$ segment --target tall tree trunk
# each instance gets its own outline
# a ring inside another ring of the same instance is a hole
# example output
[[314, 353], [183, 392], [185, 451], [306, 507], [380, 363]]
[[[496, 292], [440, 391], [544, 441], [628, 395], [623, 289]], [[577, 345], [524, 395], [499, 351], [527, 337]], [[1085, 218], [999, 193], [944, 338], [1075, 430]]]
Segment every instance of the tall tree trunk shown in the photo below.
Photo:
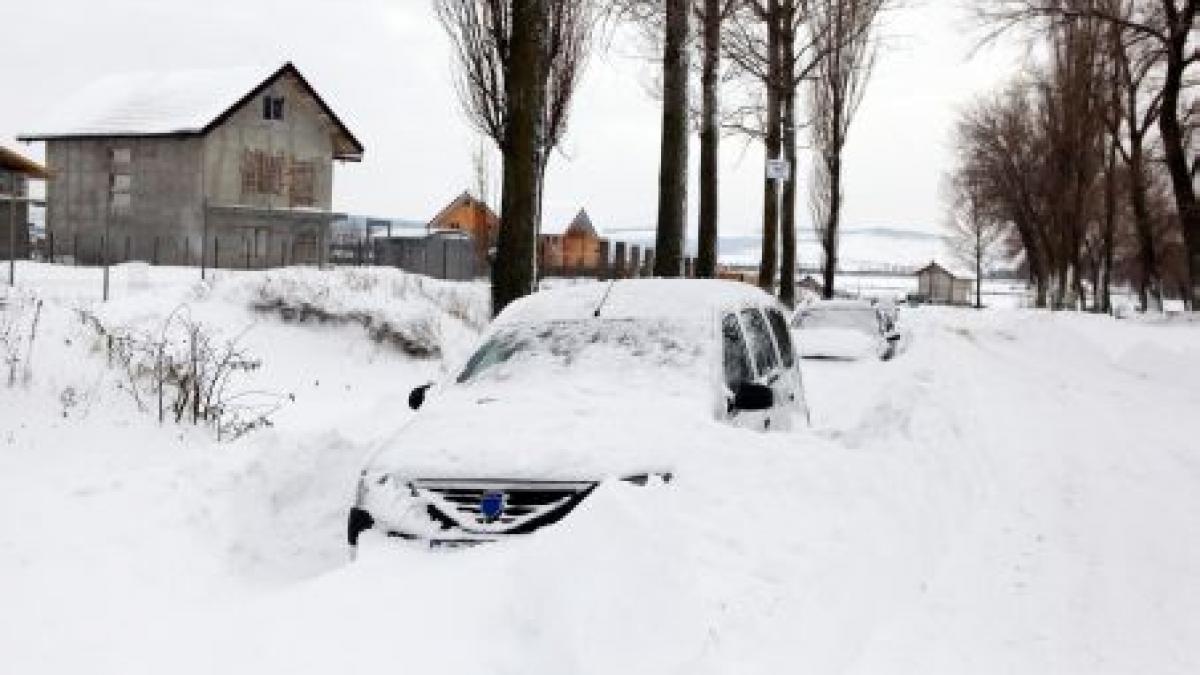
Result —
[[983, 259], [984, 255], [983, 232], [977, 224], [976, 231], [975, 252], [976, 292], [976, 300], [975, 305], [976, 309], [982, 309], [982, 294], [981, 292], [983, 280]]
[[511, 40], [511, 69], [506, 84], [508, 111], [503, 148], [503, 186], [500, 233], [492, 286], [493, 313], [499, 314], [509, 303], [532, 292], [535, 281], [535, 240], [540, 218], [540, 177], [543, 167], [543, 112], [546, 93], [545, 64], [545, 45], [548, 16], [548, 0], [513, 0], [513, 26]]
[[[781, 146], [780, 132], [782, 112], [782, 104], [779, 92], [779, 83], [781, 75], [780, 38], [780, 0], [768, 0], [767, 36], [768, 40], [768, 80], [766, 88], [767, 99], [766, 116], [765, 154], [767, 159], [775, 159], [780, 156]], [[758, 286], [769, 293], [774, 294], [778, 259], [778, 243], [779, 221], [778, 205], [779, 195], [777, 182], [766, 177], [764, 173], [763, 233]]]
[[1130, 196], [1139, 247], [1139, 257], [1142, 276], [1139, 285], [1139, 297], [1142, 311], [1147, 311], [1152, 305], [1157, 309], [1161, 308], [1159, 269], [1151, 220], [1147, 204], [1144, 160], [1141, 140], [1136, 133], [1132, 135], [1129, 167], [1130, 181]]
[[835, 280], [839, 256], [838, 252], [841, 198], [841, 153], [840, 144], [828, 158], [829, 168], [829, 209], [822, 240], [822, 245], [824, 252], [823, 285], [823, 297], [827, 299], [833, 298], [835, 293]]
[[796, 280], [796, 239], [797, 161], [796, 126], [795, 41], [793, 14], [795, 10], [794, 4], [789, 2], [789, 11], [785, 12], [780, 23], [781, 71], [782, 137], [781, 141], [783, 154], [789, 165], [791, 173], [783, 187], [780, 229], [781, 234], [780, 301], [791, 309], [795, 304]]
[[658, 215], [654, 274], [660, 277], [680, 277], [683, 272], [684, 245], [686, 214], [688, 140], [688, 84], [689, 56], [688, 41], [691, 0], [665, 0], [665, 32], [663, 66], [663, 106]]
[[[1172, 34], [1167, 57], [1159, 119], [1159, 129], [1165, 153], [1166, 165], [1170, 176], [1181, 226], [1185, 242], [1191, 286], [1191, 304], [1194, 309], [1200, 307], [1200, 206], [1197, 202], [1189, 165], [1184, 148], [1184, 136], [1179, 118], [1180, 91], [1183, 85], [1183, 77], [1186, 66], [1185, 51], [1189, 30], [1174, 30]], [[1189, 19], [1186, 26], [1192, 26]]]
[[1114, 246], [1116, 219], [1117, 186], [1116, 179], [1116, 148], [1114, 139], [1109, 144], [1107, 155], [1104, 188], [1104, 221], [1102, 239], [1101, 263], [1097, 270], [1097, 300], [1099, 312], [1107, 313], [1111, 311], [1111, 294], [1110, 290], [1114, 255]]
[[722, 0], [704, 0], [703, 9], [702, 46], [702, 101], [700, 138], [698, 251], [696, 276], [700, 278], [715, 278], [718, 260], [719, 178], [719, 160], [720, 132], [718, 119], [719, 109], [719, 81], [721, 52]]

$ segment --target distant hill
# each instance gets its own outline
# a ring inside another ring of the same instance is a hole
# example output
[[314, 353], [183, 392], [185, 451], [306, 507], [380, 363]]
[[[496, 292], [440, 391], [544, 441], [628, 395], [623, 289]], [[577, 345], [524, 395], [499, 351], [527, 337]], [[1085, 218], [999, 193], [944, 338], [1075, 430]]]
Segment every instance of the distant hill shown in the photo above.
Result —
[[[848, 271], [889, 267], [914, 267], [936, 260], [948, 260], [950, 256], [945, 237], [927, 230], [910, 227], [865, 226], [846, 228], [840, 236], [841, 269]], [[719, 246], [721, 263], [735, 265], [757, 265], [761, 254], [761, 235], [731, 235], [720, 237]], [[821, 259], [821, 252], [815, 231], [804, 229], [797, 232], [797, 257], [802, 267], [819, 266]], [[641, 229], [605, 230], [604, 235], [642, 246], [653, 245], [654, 235], [652, 230]], [[689, 255], [694, 255], [696, 242], [692, 238], [688, 242]]]

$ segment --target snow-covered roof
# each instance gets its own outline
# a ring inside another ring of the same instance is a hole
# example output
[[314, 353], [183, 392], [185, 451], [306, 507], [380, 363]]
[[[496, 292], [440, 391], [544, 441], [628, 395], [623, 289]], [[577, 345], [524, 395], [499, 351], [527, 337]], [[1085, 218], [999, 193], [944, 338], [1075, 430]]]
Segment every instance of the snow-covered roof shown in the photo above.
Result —
[[39, 122], [38, 129], [18, 137], [24, 141], [82, 137], [124, 137], [203, 134], [223, 121], [245, 102], [285, 74], [294, 75], [344, 136], [345, 149], [337, 154], [338, 159], [360, 159], [363, 147], [290, 62], [282, 66], [184, 70], [171, 72], [137, 72], [109, 75], [94, 82], [66, 99]]
[[953, 276], [956, 280], [975, 281], [975, 274], [969, 270], [941, 260], [933, 259], [927, 264], [919, 268], [915, 273], [919, 274], [933, 267], [937, 267]]
[[592, 318], [597, 307], [601, 307], [601, 317], [615, 319], [638, 318], [666, 318], [693, 321], [710, 321], [717, 311], [736, 307], [772, 305], [777, 301], [755, 286], [735, 281], [687, 279], [639, 279], [602, 283], [588, 283], [539, 292], [521, 299], [506, 308], [497, 319], [497, 323], [537, 322]]
[[875, 305], [871, 301], [860, 299], [820, 299], [808, 304], [803, 308], [807, 311], [814, 310], [829, 310], [836, 311], [853, 310], [874, 309]]

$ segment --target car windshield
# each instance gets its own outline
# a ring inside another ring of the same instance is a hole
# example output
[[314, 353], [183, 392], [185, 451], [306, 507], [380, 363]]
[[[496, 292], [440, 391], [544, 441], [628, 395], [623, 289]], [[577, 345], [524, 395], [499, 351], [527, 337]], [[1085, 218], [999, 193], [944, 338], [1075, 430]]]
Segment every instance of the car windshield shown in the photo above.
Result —
[[612, 374], [628, 375], [651, 368], [683, 369], [693, 365], [702, 352], [697, 333], [677, 324], [664, 321], [596, 319], [590, 320], [549, 322], [540, 324], [512, 326], [500, 330], [484, 343], [471, 357], [457, 379], [457, 383], [464, 384], [487, 380], [508, 380], [550, 371], [559, 376], [564, 369], [575, 371], [596, 370]]
[[880, 331], [876, 310], [871, 307], [852, 307], [824, 308], [816, 307], [803, 310], [798, 313], [794, 323], [796, 327], [803, 329], [824, 329], [831, 328], [856, 330], [876, 334]]

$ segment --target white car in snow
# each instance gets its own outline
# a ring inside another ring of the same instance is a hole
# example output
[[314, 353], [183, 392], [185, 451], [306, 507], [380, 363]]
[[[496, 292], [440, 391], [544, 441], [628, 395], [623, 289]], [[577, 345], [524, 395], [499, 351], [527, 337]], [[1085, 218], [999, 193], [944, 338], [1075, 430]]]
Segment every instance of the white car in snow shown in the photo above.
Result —
[[797, 332], [798, 348], [803, 358], [839, 360], [880, 359], [886, 360], [895, 355], [902, 334], [897, 329], [895, 312], [866, 300], [822, 300], [799, 307], [793, 316], [792, 325]]
[[348, 541], [353, 547], [366, 530], [437, 546], [470, 544], [533, 531], [563, 518], [602, 481], [616, 478], [637, 484], [670, 482], [674, 470], [671, 459], [704, 442], [706, 424], [729, 424], [751, 430], [786, 430], [808, 419], [803, 385], [783, 308], [771, 296], [743, 283], [699, 280], [629, 280], [544, 291], [515, 302], [498, 316], [466, 363], [445, 382], [415, 389], [409, 403], [421, 411], [374, 455], [363, 470], [348, 524]]

